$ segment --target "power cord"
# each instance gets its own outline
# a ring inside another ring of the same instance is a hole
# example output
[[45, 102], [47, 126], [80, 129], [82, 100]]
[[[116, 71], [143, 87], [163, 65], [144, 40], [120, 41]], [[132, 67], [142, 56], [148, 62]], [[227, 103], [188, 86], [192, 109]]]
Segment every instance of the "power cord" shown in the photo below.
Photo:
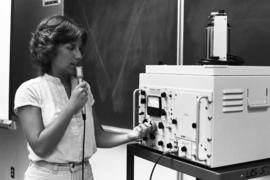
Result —
[[164, 151], [156, 161], [152, 169], [149, 180], [152, 180], [153, 173], [155, 169], [156, 166], [163, 156], [170, 153], [170, 151], [165, 151], [165, 153]]
[[85, 150], [85, 128], [86, 114], [84, 113], [82, 113], [83, 123], [83, 133], [82, 148], [82, 162], [81, 160], [82, 168], [82, 180], [84, 180], [84, 164]]

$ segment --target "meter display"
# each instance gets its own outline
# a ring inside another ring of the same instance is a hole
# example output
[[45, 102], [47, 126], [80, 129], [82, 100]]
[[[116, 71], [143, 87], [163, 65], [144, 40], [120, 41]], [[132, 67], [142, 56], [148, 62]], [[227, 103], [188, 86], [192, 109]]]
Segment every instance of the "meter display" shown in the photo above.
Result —
[[147, 99], [147, 114], [151, 116], [158, 117], [162, 116], [161, 115], [161, 97], [157, 96], [148, 96]]

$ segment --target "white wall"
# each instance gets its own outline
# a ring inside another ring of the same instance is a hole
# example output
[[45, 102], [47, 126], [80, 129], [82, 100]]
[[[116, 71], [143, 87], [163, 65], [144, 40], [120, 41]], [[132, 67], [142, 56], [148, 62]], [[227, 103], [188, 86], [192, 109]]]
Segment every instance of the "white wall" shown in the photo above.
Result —
[[10, 168], [13, 167], [15, 168], [15, 180], [23, 180], [23, 178], [24, 172], [28, 164], [27, 156], [26, 141], [20, 126], [18, 126], [16, 131], [14, 130], [9, 130], [0, 128], [0, 179], [3, 180], [14, 180], [14, 178], [11, 178], [10, 173]]
[[11, 0], [4, 0], [6, 1], [1, 1], [0, 12], [1, 22], [0, 35], [1, 33], [0, 52], [1, 56], [0, 61], [0, 80], [1, 84], [0, 89], [0, 103], [1, 101], [0, 110], [0, 119], [8, 119], [9, 113], [9, 77], [10, 47], [10, 36], [11, 16]]

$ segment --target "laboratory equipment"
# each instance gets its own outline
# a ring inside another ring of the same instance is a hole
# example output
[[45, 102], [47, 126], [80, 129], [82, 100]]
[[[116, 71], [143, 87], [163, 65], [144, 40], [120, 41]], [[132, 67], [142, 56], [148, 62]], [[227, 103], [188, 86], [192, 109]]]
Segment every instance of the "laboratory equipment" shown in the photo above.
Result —
[[270, 143], [269, 139], [270, 135], [270, 101], [269, 97], [270, 81], [270, 67], [211, 65], [195, 66], [155, 65], [146, 66], [146, 72], [139, 75], [139, 87], [134, 93], [134, 101], [139, 103], [134, 104], [134, 117], [140, 123], [148, 122], [157, 124], [157, 131], [144, 138], [140, 143], [144, 145], [165, 152], [169, 152], [174, 155], [180, 157], [211, 167], [217, 167], [263, 159], [270, 157]]

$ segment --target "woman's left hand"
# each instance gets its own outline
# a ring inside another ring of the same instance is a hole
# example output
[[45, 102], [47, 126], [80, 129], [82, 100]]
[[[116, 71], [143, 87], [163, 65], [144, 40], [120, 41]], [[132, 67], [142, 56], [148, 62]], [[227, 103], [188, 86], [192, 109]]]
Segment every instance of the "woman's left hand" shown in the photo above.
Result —
[[129, 133], [129, 137], [131, 140], [135, 140], [140, 139], [146, 136], [150, 133], [155, 131], [156, 130], [156, 126], [155, 124], [151, 124], [147, 122], [148, 123], [142, 123], [137, 126]]

